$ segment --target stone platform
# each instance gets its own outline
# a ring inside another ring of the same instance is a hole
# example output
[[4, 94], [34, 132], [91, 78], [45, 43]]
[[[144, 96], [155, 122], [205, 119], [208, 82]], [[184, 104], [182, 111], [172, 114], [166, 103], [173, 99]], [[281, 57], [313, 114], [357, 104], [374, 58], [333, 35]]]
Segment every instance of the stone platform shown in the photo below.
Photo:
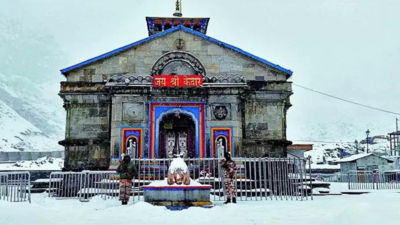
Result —
[[161, 181], [157, 181], [153, 182], [148, 185], [142, 187], [144, 194], [144, 201], [157, 206], [165, 206], [172, 209], [182, 209], [195, 206], [200, 207], [212, 207], [212, 204], [210, 200], [210, 189], [213, 187], [210, 185], [203, 185], [191, 180], [190, 185], [168, 185], [166, 180]]

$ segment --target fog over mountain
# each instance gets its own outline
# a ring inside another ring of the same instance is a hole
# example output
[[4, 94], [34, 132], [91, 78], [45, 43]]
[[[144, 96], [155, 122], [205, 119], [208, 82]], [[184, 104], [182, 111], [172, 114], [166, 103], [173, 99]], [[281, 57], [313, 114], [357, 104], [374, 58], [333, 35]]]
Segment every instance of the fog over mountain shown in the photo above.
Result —
[[27, 26], [16, 19], [0, 16], [0, 66], [0, 125], [2, 129], [0, 131], [0, 151], [49, 151], [62, 149], [57, 142], [62, 139], [65, 129], [64, 125], [65, 115], [61, 100], [58, 95], [59, 83], [63, 77], [59, 76], [54, 76], [56, 68], [60, 66], [65, 59], [64, 55], [60, 52], [54, 38], [50, 35]]
[[[400, 113], [399, 89], [400, 79], [400, 31], [395, 21], [400, 21], [400, 2], [395, 0], [375, 1], [349, 0], [307, 0], [301, 1], [279, 0], [262, 0], [245, 2], [236, 0], [204, 1], [187, 1], [183, 0], [183, 16], [207, 16], [211, 18], [208, 35], [243, 49], [293, 71], [292, 82], [318, 91], [379, 108]], [[144, 16], [154, 15], [167, 16], [174, 12], [174, 1], [138, 0], [121, 0], [111, 1], [103, 0], [89, 1], [15, 0], [2, 3], [3, 14], [0, 18], [0, 105], [11, 108], [7, 112], [17, 115], [34, 126], [36, 132], [56, 142], [63, 138], [65, 117], [61, 99], [57, 95], [59, 83], [63, 78], [59, 73], [60, 69], [141, 39], [148, 36]], [[310, 141], [350, 141], [365, 138], [365, 130], [370, 129], [372, 135], [386, 134], [395, 130], [395, 115], [364, 108], [293, 86], [294, 94], [291, 98], [293, 106], [288, 112], [288, 139]], [[0, 131], [10, 133], [11, 127]], [[4, 125], [4, 114], [0, 119]], [[18, 138], [21, 131], [15, 131]]]

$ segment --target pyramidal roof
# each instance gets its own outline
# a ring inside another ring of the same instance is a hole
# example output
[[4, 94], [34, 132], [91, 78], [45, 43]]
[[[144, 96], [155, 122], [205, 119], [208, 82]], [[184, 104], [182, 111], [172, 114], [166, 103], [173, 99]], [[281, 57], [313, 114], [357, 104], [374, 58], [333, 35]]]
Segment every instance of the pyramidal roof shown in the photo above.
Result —
[[232, 45], [225, 43], [214, 38], [208, 36], [202, 33], [185, 27], [181, 25], [177, 26], [162, 32], [153, 35], [133, 43], [124, 46], [103, 54], [74, 65], [60, 70], [62, 74], [67, 75], [69, 72], [82, 67], [98, 61], [115, 55], [150, 41], [166, 35], [175, 32], [179, 31], [183, 31], [189, 33], [207, 40], [211, 42], [231, 50], [252, 59], [276, 69], [287, 74], [291, 76], [293, 72], [290, 70], [268, 61], [252, 54]]

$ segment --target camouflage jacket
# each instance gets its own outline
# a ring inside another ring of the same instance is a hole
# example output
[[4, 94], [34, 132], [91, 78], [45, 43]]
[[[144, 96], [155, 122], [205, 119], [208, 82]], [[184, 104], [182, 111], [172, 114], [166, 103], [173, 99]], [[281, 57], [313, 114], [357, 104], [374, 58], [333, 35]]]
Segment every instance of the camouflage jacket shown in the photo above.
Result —
[[237, 167], [236, 163], [232, 160], [227, 162], [224, 158], [221, 162], [223, 170], [224, 170], [224, 176], [227, 178], [232, 178], [236, 175]]
[[135, 164], [132, 162], [127, 165], [122, 161], [121, 162], [116, 171], [120, 176], [120, 179], [128, 179], [132, 180], [133, 178], [137, 176], [137, 173]]

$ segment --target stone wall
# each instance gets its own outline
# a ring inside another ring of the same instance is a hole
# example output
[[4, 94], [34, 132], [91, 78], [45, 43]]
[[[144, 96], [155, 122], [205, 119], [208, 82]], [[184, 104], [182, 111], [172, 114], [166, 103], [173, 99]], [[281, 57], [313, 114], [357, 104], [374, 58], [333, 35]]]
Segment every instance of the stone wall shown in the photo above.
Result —
[[[286, 139], [286, 111], [290, 107], [291, 83], [287, 81], [288, 75], [264, 64], [204, 39], [182, 31], [178, 31], [153, 40], [119, 54], [88, 65], [70, 72], [66, 76], [68, 81], [62, 83], [60, 94], [64, 99], [67, 116], [66, 139], [60, 142], [66, 149], [66, 156], [65, 166], [66, 170], [74, 170], [107, 168], [111, 158], [116, 157], [120, 149], [120, 132], [121, 126], [141, 126], [145, 128], [144, 150], [148, 151], [148, 127], [149, 101], [200, 102], [205, 102], [207, 106], [206, 113], [206, 145], [209, 150], [210, 137], [209, 130], [210, 126], [230, 125], [234, 127], [235, 152], [237, 156], [286, 156], [286, 146], [290, 144]], [[133, 76], [145, 76], [150, 75], [154, 63], [164, 54], [177, 50], [174, 43], [179, 37], [186, 42], [183, 51], [187, 51], [194, 55], [204, 66], [207, 77], [236, 76], [243, 76], [246, 81], [253, 81], [260, 77], [263, 82], [249, 83], [248, 87], [234, 88], [202, 88], [192, 92], [186, 89], [176, 89], [162, 90], [149, 87], [127, 87], [120, 90], [111, 88], [105, 88], [105, 81], [116, 75]], [[216, 105], [228, 107], [228, 114], [225, 120], [219, 120], [214, 117], [213, 110]]]
[[[211, 140], [210, 127], [215, 126], [233, 126], [234, 148], [235, 156], [240, 156], [242, 151], [242, 144], [241, 146], [243, 136], [242, 125], [243, 114], [242, 107], [242, 101], [239, 93], [232, 92], [228, 91], [224, 92], [223, 90], [215, 90], [210, 93], [207, 100], [206, 117], [206, 122], [207, 126], [206, 131], [207, 145], [207, 149], [211, 149], [210, 142]], [[214, 114], [214, 111], [217, 106], [225, 106], [228, 110], [226, 118], [222, 120], [217, 119]]]
[[161, 55], [176, 49], [174, 43], [179, 37], [185, 41], [185, 46], [183, 50], [191, 53], [201, 61], [209, 77], [217, 76], [236, 75], [244, 76], [246, 80], [254, 80], [256, 76], [264, 76], [265, 80], [272, 81], [286, 81], [287, 75], [273, 68], [259, 62], [215, 44], [209, 41], [183, 31], [179, 31], [151, 41], [112, 57], [94, 63], [76, 70], [69, 73], [67, 77], [68, 82], [86, 81], [97, 82], [102, 82], [116, 74], [124, 74], [129, 76], [146, 75], [151, 75], [150, 72], [154, 64]]
[[148, 101], [148, 97], [146, 96], [126, 94], [115, 94], [112, 98], [112, 104], [113, 112], [112, 110], [111, 129], [111, 144], [110, 146], [112, 155], [110, 156], [113, 158], [118, 158], [120, 150], [120, 134], [121, 126], [140, 126], [144, 128], [145, 139], [143, 144], [146, 152], [147, 148], [147, 136], [148, 112], [149, 108]]
[[102, 168], [107, 169], [110, 159], [109, 139], [110, 129], [110, 97], [106, 93], [90, 94], [73, 94], [61, 93], [60, 95], [64, 98], [65, 108], [67, 112], [66, 135], [65, 140], [59, 142], [61, 145], [65, 146], [65, 161], [64, 170], [71, 170], [94, 169]]

